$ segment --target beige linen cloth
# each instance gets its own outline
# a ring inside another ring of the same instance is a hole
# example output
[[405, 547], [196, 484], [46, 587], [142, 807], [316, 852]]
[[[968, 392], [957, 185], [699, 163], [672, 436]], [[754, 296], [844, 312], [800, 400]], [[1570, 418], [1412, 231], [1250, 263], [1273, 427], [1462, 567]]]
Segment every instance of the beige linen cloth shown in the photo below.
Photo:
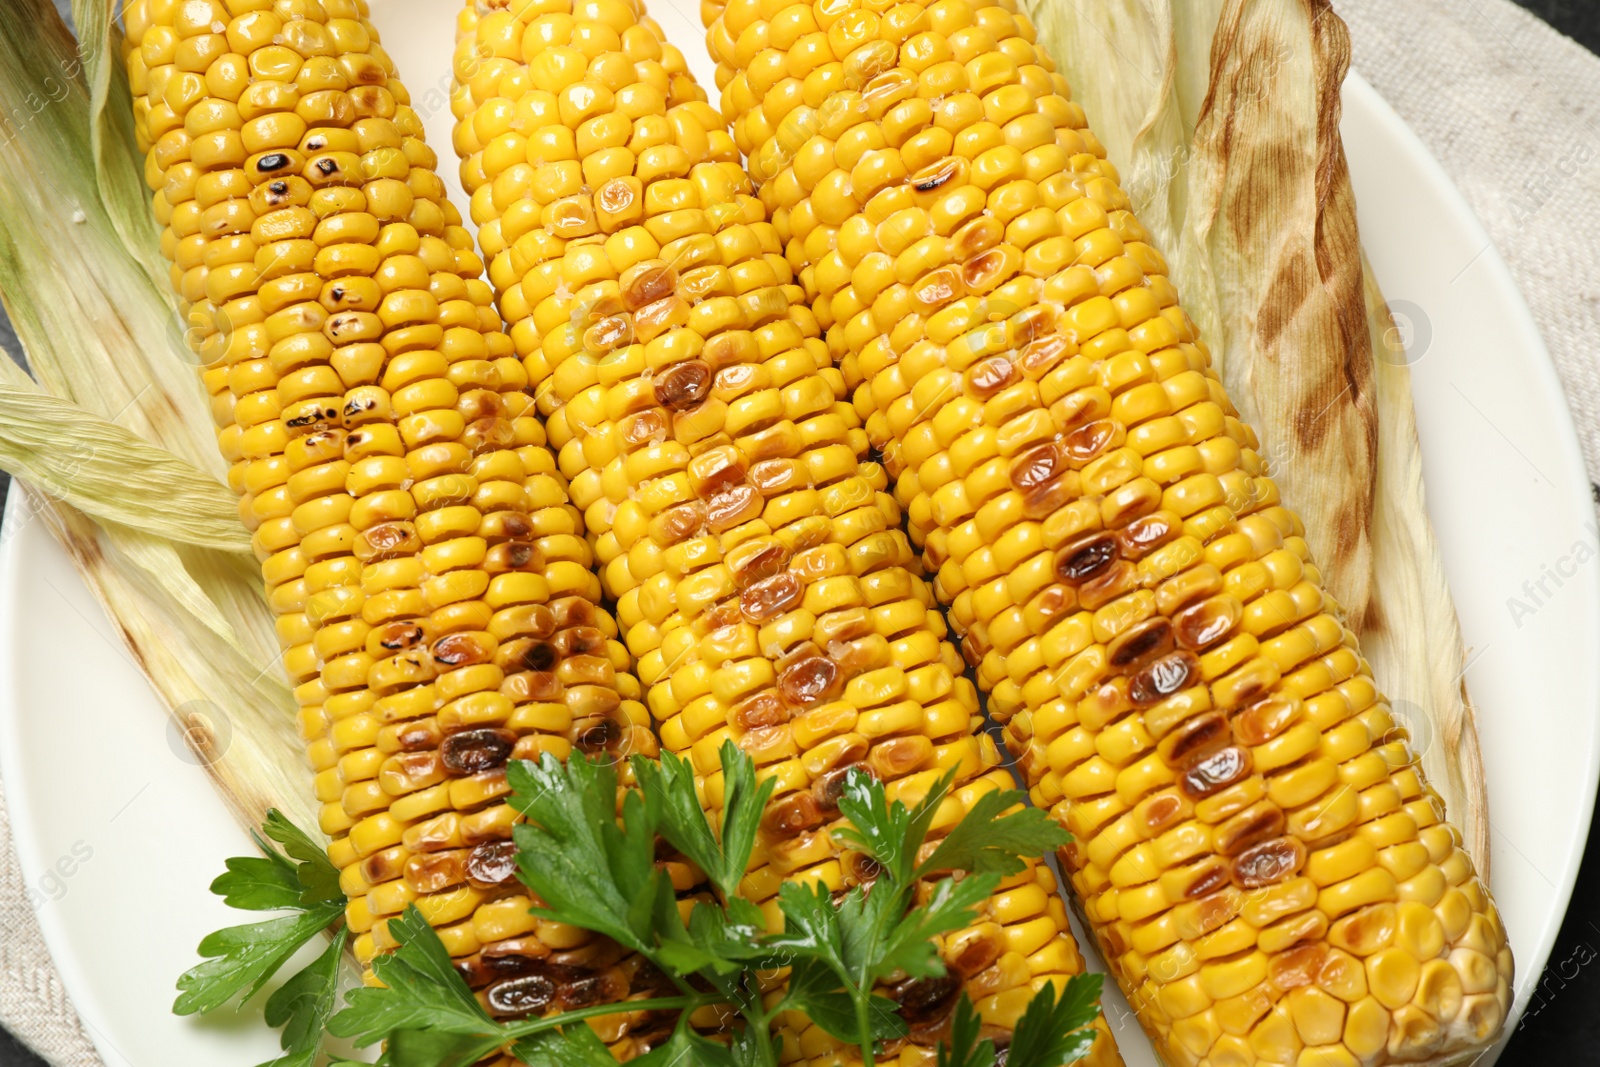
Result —
[[[1505, 0], [1333, 0], [1353, 32], [1355, 65], [1416, 132], [1459, 186], [1508, 263], [1544, 335], [1567, 393], [1590, 472], [1600, 472], [1600, 352], [1592, 340], [1600, 334], [1600, 60]], [[0, 797], [0, 1022], [55, 1067], [95, 1067], [101, 1063], [66, 994], [41, 937], [16, 860], [4, 804]]]

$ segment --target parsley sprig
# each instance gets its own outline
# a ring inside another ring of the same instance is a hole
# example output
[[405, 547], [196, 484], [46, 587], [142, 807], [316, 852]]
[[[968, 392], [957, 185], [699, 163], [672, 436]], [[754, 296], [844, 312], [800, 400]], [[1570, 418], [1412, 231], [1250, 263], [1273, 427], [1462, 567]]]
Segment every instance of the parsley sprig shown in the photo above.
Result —
[[[260, 1067], [312, 1067], [326, 1051], [325, 1037], [350, 1038], [358, 1047], [384, 1042], [378, 1067], [467, 1067], [508, 1046], [527, 1063], [545, 1062], [531, 1057], [549, 1044], [539, 1037], [548, 1031], [563, 1048], [584, 1049], [590, 1039], [614, 1063], [583, 1020], [617, 1012], [615, 1005], [599, 1005], [545, 1017], [503, 1023], [489, 1016], [455, 968], [442, 941], [414, 905], [389, 922], [388, 929], [400, 947], [372, 962], [382, 987], [349, 989], [343, 1009], [336, 1011], [344, 951], [349, 933], [342, 923], [347, 899], [339, 887], [339, 874], [314, 841], [274, 809], [255, 838], [263, 856], [232, 858], [210, 888], [231, 906], [246, 910], [288, 912], [281, 917], [221, 930], [202, 940], [199, 953], [208, 958], [179, 978], [176, 1014], [209, 1012], [233, 1001], [243, 1004], [263, 988], [301, 948], [327, 929], [334, 933], [324, 951], [270, 994], [263, 1009], [268, 1025], [282, 1028], [283, 1055]], [[690, 990], [684, 996], [629, 1001], [628, 1010], [684, 1010], [720, 1001], [720, 995]], [[676, 1052], [696, 1043], [710, 1045], [683, 1026], [668, 1045]], [[647, 1067], [666, 1067], [671, 1059], [654, 1053], [636, 1061]], [[571, 1056], [554, 1062], [581, 1064], [589, 1061]]]
[[[665, 752], [659, 762], [636, 757], [632, 764], [640, 789], [625, 796], [620, 824], [615, 819], [616, 776], [612, 767], [583, 761], [512, 765], [512, 804], [528, 818], [513, 831], [519, 851], [519, 877], [546, 905], [535, 913], [605, 934], [648, 957], [684, 991], [712, 989], [745, 1021], [737, 1040], [725, 1052], [702, 1051], [703, 1062], [743, 1067], [773, 1067], [779, 1060], [770, 1025], [781, 1012], [801, 1011], [831, 1035], [860, 1048], [865, 1067], [871, 1067], [882, 1043], [905, 1036], [909, 1027], [894, 1001], [875, 991], [881, 981], [892, 977], [937, 978], [946, 973], [934, 939], [969, 925], [1005, 876], [1024, 870], [1026, 857], [1064, 844], [1069, 838], [1044, 812], [1025, 806], [1020, 791], [993, 791], [979, 798], [963, 820], [929, 849], [925, 848], [932, 824], [955, 779], [947, 774], [914, 806], [888, 801], [882, 782], [856, 771], [846, 778], [839, 808], [850, 824], [838, 833], [840, 843], [868, 854], [880, 869], [870, 887], [856, 886], [836, 898], [822, 883], [785, 883], [778, 896], [783, 932], [765, 935], [762, 911], [737, 895], [774, 782], [758, 782], [752, 761], [730, 741], [720, 751], [725, 794], [719, 829], [705, 816], [689, 763]], [[1012, 1041], [1010, 1067], [1057, 1067], [1080, 1056], [1093, 1040], [1092, 1030], [1079, 1033], [1097, 1012], [1099, 978], [1082, 976], [1058, 994], [1037, 996]], [[657, 835], [706, 872], [717, 899], [696, 901], [685, 925], [665, 874], [653, 862]], [[976, 1013], [963, 999], [964, 1026], [944, 1052], [951, 1067], [983, 1067], [995, 1059], [993, 1045], [977, 1040]], [[767, 1004], [753, 976], [788, 968], [790, 977], [783, 996]], [[532, 1047], [553, 1049], [568, 1037], [545, 1034]], [[567, 1062], [585, 1063], [578, 1048], [561, 1048]]]
[[[727, 1049], [699, 1036], [684, 1021], [674, 1034], [666, 1064], [686, 1048], [692, 1051], [692, 1062], [743, 1067], [777, 1067], [777, 1051], [767, 1034], [779, 1008], [765, 1009], [751, 968], [773, 968], [774, 953], [762, 941], [765, 924], [759, 908], [734, 893], [755, 842], [755, 826], [773, 786], [755, 786], [753, 764], [731, 744], [721, 751], [729, 799], [726, 836], [716, 836], [702, 811], [688, 764], [666, 753], [659, 764], [637, 757], [632, 764], [642, 788], [624, 795], [620, 823], [615, 817], [618, 775], [610, 763], [573, 759], [564, 763], [547, 754], [537, 764], [522, 761], [508, 767], [512, 806], [528, 818], [514, 827], [519, 877], [545, 904], [533, 913], [606, 935], [647, 958], [687, 995], [732, 1007], [746, 1022], [744, 1034]], [[658, 835], [704, 870], [720, 896], [718, 902], [696, 901], [685, 924], [670, 879], [654, 860]], [[529, 1062], [588, 1064], [584, 1050], [593, 1040], [592, 1030], [567, 1027], [523, 1043], [515, 1050]]]
[[[910, 1028], [895, 1002], [876, 990], [883, 981], [944, 976], [936, 939], [971, 924], [1004, 877], [1025, 869], [1025, 858], [1065, 844], [1068, 835], [1015, 791], [989, 791], [939, 840], [928, 837], [955, 778], [946, 774], [913, 806], [889, 801], [881, 782], [859, 770], [847, 776], [838, 806], [848, 825], [835, 832], [839, 843], [868, 855], [879, 870], [873, 882], [835, 895], [819, 882], [785, 883], [777, 899], [783, 931], [768, 935], [764, 912], [738, 894], [775, 782], [758, 780], [753, 762], [730, 741], [722, 747], [723, 807], [714, 823], [704, 812], [690, 764], [671, 755], [631, 761], [638, 788], [623, 793], [619, 819], [617, 768], [592, 760], [514, 762], [508, 766], [509, 802], [526, 819], [514, 826], [519, 878], [539, 901], [533, 914], [602, 934], [649, 960], [674, 988], [665, 995], [627, 1002], [627, 1011], [677, 1011], [678, 1021], [668, 1040], [634, 1062], [643, 1067], [778, 1067], [781, 1049], [772, 1024], [782, 1013], [801, 1012], [835, 1038], [859, 1048], [865, 1066]], [[351, 989], [335, 1014], [340, 960], [345, 941], [338, 874], [312, 840], [274, 812], [263, 831], [283, 852], [258, 839], [265, 856], [233, 860], [212, 888], [238, 908], [289, 911], [284, 917], [213, 933], [200, 947], [208, 959], [180, 979], [179, 1012], [205, 1011], [258, 991], [301, 946], [326, 928], [337, 931], [327, 950], [273, 993], [265, 1006], [269, 1023], [282, 1027], [285, 1056], [263, 1067], [313, 1067], [325, 1033], [365, 1046], [382, 1043], [380, 1067], [467, 1067], [501, 1050], [534, 1067], [610, 1067], [614, 1059], [585, 1020], [618, 1012], [614, 1004], [507, 1022], [490, 1017], [454, 966], [444, 945], [414, 906], [388, 923], [398, 948], [372, 963], [381, 986]], [[1062, 1067], [1086, 1054], [1094, 1040], [1100, 977], [1080, 976], [1036, 995], [1011, 1036], [1007, 1067]], [[978, 1013], [963, 993], [938, 1054], [938, 1067], [995, 1067], [998, 1051], [981, 1034]], [[705, 873], [710, 888], [685, 913], [656, 854], [662, 840]], [[711, 1007], [740, 1021], [730, 1036], [712, 1041], [690, 1025], [696, 1009]], [[760, 979], [788, 971], [782, 996], [765, 996]]]
[[[209, 1012], [234, 1000], [248, 1001], [307, 943], [342, 919], [346, 899], [339, 886], [339, 874], [321, 847], [278, 811], [270, 811], [259, 835], [253, 835], [263, 856], [227, 859], [226, 872], [214, 880], [210, 888], [234, 909], [288, 913], [276, 918], [222, 929], [207, 936], [198, 947], [205, 960], [180, 976], [174, 1013], [181, 1015]], [[335, 1004], [340, 961], [347, 933], [341, 927], [325, 950], [268, 997], [264, 1012], [269, 1025], [283, 1028], [281, 1044], [285, 1054], [262, 1067], [311, 1067], [321, 1049], [326, 1022]]]

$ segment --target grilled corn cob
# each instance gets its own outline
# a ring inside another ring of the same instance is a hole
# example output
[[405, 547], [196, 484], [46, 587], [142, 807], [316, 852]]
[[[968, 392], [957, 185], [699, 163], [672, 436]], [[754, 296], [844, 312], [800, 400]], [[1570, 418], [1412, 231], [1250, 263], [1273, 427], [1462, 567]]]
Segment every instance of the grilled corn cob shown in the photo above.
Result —
[[[541, 753], [655, 751], [654, 737], [613, 618], [600, 609], [591, 551], [526, 394], [527, 376], [502, 330], [468, 234], [444, 195], [419, 123], [359, 0], [138, 0], [126, 9], [126, 58], [156, 215], [220, 427], [219, 438], [261, 564], [300, 711], [332, 859], [341, 870], [356, 955], [364, 962], [393, 945], [386, 921], [413, 902], [429, 920], [490, 1012], [509, 1017], [647, 995], [655, 979], [603, 938], [532, 917], [514, 875], [504, 763]], [[623, 1059], [650, 1047], [664, 1021], [638, 1012], [598, 1019], [595, 1026]]]
[[[727, 130], [658, 28], [627, 0], [514, 0], [465, 12], [456, 56], [455, 141], [493, 285], [597, 552], [666, 749], [691, 757], [707, 806], [720, 806], [719, 746], [732, 737], [778, 785], [743, 891], [778, 922], [775, 894], [784, 879], [818, 879], [836, 890], [872, 879], [871, 862], [834, 844], [838, 791], [848, 767], [865, 767], [887, 783], [889, 797], [914, 802], [948, 768], [959, 781], [939, 820], [945, 830], [981, 792], [1012, 785], [978, 713], [977, 695], [920, 579], [881, 465], [862, 461], [868, 444], [761, 205], [751, 194]], [[982, 922], [946, 941], [949, 980], [907, 982], [892, 990], [914, 1031], [884, 1062], [929, 1064], [963, 981], [991, 1028], [1003, 1038], [1037, 988], [1083, 969], [1050, 868], [1036, 863], [1001, 887]], [[786, 1053], [818, 1063], [846, 1062], [849, 1052], [804, 1019]], [[1092, 1062], [1117, 1062], [1107, 1032]]]
[[1298, 518], [1281, 504], [1250, 429], [1239, 421], [1103, 150], [1011, 0], [883, 3], [741, 1], [703, 8], [726, 113], [876, 448], [881, 449], [927, 566], [1034, 793], [1076, 836], [1063, 858], [1105, 956], [1170, 1064], [1464, 1062], [1496, 1035], [1511, 1003], [1512, 960], [1496, 909], [1395, 724], [1335, 604], [1321, 592]]

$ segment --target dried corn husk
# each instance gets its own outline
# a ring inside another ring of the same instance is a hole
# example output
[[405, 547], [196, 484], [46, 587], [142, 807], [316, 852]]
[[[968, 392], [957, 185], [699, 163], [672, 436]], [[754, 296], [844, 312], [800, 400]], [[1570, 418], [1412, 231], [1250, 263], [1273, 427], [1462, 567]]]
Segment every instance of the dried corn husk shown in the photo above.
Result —
[[1374, 352], [1379, 353], [1374, 376], [1380, 422], [1377, 500], [1372, 530], [1374, 546], [1373, 589], [1383, 591], [1370, 600], [1363, 633], [1363, 649], [1419, 749], [1428, 778], [1446, 799], [1482, 876], [1487, 880], [1490, 851], [1486, 782], [1473, 705], [1464, 680], [1471, 653], [1463, 649], [1458, 618], [1443, 573], [1437, 541], [1423, 506], [1424, 492], [1409, 373], [1399, 329], [1395, 329], [1386, 303], [1368, 268], [1364, 293]]
[[1350, 60], [1347, 30], [1325, 0], [1115, 0], [1087, 5], [1022, 0], [1123, 178], [1141, 221], [1167, 257], [1188, 311], [1202, 329], [1231, 397], [1262, 438], [1262, 451], [1286, 501], [1301, 514], [1325, 584], [1362, 640], [1379, 682], [1409, 724], [1433, 783], [1445, 798], [1481, 871], [1488, 867], [1487, 805], [1472, 711], [1462, 684], [1462, 641], [1425, 507], [1408, 372], [1402, 357], [1374, 358], [1398, 336], [1361, 256], [1351, 187], [1338, 131], [1341, 86]]
[[113, 118], [129, 111], [107, 5], [91, 0], [76, 5], [82, 48], [44, 0], [0, 0], [0, 25], [29, 27], [29, 33], [0, 36], [0, 288], [37, 380], [0, 359], [0, 464], [25, 480], [28, 506], [13, 521], [40, 516], [66, 548], [243, 826], [258, 827], [267, 808], [278, 805], [303, 826], [316, 823], [291, 700], [278, 669], [276, 637], [232, 493], [223, 483], [207, 405], [170, 304], [128, 123]]
[[[176, 542], [234, 553], [249, 552], [249, 538], [240, 524], [233, 494], [209, 475], [128, 430], [55, 395], [42, 391], [21, 369], [8, 361], [0, 365], [0, 408], [6, 415], [0, 438], [0, 465], [48, 496], [67, 503], [95, 519], [131, 526]], [[96, 456], [108, 456], [113, 462], [93, 461]], [[151, 506], [157, 499], [164, 503], [159, 509]]]

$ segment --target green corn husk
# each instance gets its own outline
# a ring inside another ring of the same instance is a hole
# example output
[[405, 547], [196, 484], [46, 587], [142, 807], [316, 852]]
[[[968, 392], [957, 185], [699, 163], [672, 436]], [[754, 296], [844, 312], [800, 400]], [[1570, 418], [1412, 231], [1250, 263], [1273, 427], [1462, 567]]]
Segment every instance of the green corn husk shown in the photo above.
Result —
[[1430, 781], [1445, 799], [1484, 878], [1489, 863], [1487, 801], [1473, 710], [1462, 681], [1463, 643], [1425, 503], [1409, 376], [1403, 357], [1384, 348], [1397, 342], [1386, 305], [1361, 256], [1353, 195], [1339, 135], [1340, 91], [1350, 59], [1347, 29], [1325, 0], [1104, 0], [1094, 5], [1021, 0], [1121, 174], [1138, 216], [1166, 257], [1188, 312], [1201, 328], [1232, 399], [1263, 439], [1264, 456], [1286, 502], [1301, 514], [1328, 591], [1338, 601], [1401, 720], [1408, 716]]
[[190, 742], [241, 825], [254, 828], [275, 805], [301, 825], [315, 825], [316, 814], [290, 696], [278, 668], [278, 645], [233, 493], [224, 485], [208, 404], [179, 330], [142, 181], [110, 6], [102, 0], [79, 0], [73, 9], [82, 33], [81, 46], [46, 0], [0, 0], [0, 24], [30, 29], [0, 38], [0, 294], [29, 358], [33, 379], [8, 360], [0, 360], [0, 465], [22, 479], [29, 505], [66, 549]]

